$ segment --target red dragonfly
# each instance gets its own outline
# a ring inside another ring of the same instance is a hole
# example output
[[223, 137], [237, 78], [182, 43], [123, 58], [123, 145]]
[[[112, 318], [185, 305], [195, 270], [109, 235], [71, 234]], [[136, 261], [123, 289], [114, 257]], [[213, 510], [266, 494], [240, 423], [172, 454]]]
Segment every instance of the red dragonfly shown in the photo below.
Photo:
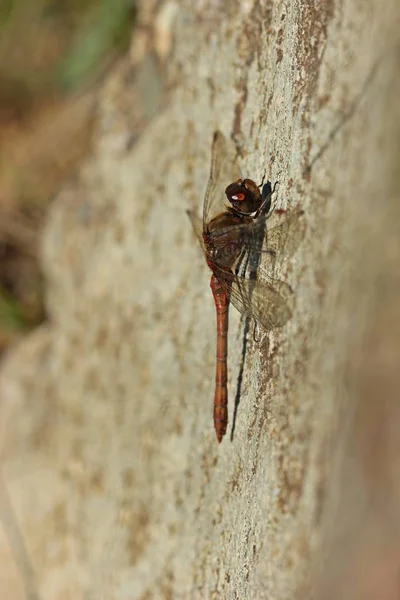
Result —
[[[233, 150], [233, 143], [229, 144], [221, 132], [217, 131], [213, 136], [211, 170], [204, 202], [202, 220], [191, 211], [187, 211], [212, 273], [210, 285], [216, 306], [217, 328], [216, 373], [214, 403], [214, 426], [219, 443], [226, 432], [228, 420], [227, 357], [228, 309], [231, 302], [242, 314], [251, 317], [266, 330], [281, 326], [289, 319], [292, 313], [291, 302], [292, 290], [287, 284], [272, 277], [279, 254], [285, 249], [285, 256], [290, 255], [297, 247], [301, 233], [300, 221], [301, 211], [283, 218], [285, 211], [271, 210], [271, 196], [273, 192], [270, 183], [258, 186], [252, 179], [241, 179]], [[267, 229], [267, 222], [273, 215], [279, 222]], [[222, 193], [226, 183], [225, 199]]]

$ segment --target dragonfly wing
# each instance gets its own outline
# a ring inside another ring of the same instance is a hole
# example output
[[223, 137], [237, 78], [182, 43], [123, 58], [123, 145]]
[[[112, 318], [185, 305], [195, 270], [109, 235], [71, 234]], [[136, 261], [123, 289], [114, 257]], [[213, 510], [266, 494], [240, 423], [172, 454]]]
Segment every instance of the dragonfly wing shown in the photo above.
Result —
[[205, 251], [205, 247], [203, 237], [203, 226], [202, 221], [200, 218], [194, 211], [190, 210], [186, 210], [186, 212], [191, 222], [194, 231], [198, 239], [203, 250], [204, 251]]
[[269, 253], [273, 253], [284, 258], [289, 258], [294, 254], [305, 235], [305, 225], [304, 212], [299, 209], [289, 214], [276, 211], [271, 215], [271, 219], [268, 219], [266, 235], [265, 248]]
[[291, 213], [274, 213], [269, 216], [260, 216], [251, 221], [247, 221], [212, 232], [215, 239], [215, 243], [219, 246], [230, 245], [233, 239], [240, 240], [241, 245], [244, 245], [253, 251], [257, 251], [257, 246], [261, 246], [257, 252], [261, 254], [267, 252], [283, 255], [287, 258], [291, 257], [297, 249], [300, 244], [305, 232], [304, 214], [302, 210]]
[[238, 256], [241, 264], [248, 267], [250, 271], [257, 270], [260, 264], [269, 277], [273, 278], [276, 262], [292, 256], [303, 239], [305, 231], [305, 224], [302, 211], [297, 211], [290, 214], [284, 213], [274, 213], [270, 216], [260, 216], [253, 220], [242, 223], [213, 232], [214, 245], [220, 248], [228, 247], [232, 249], [232, 254]]
[[285, 282], [276, 280], [268, 280], [246, 279], [237, 277], [231, 272], [217, 268], [214, 273], [220, 283], [229, 295], [232, 303], [239, 312], [254, 319], [258, 323], [267, 330], [282, 326], [289, 320], [292, 315], [293, 307], [293, 296], [291, 288]]
[[267, 224], [265, 239], [262, 248], [262, 257], [260, 261], [261, 269], [271, 277], [274, 277], [277, 265], [285, 260], [293, 256], [305, 235], [305, 221], [303, 211], [297, 210], [290, 214], [277, 212], [272, 214], [271, 219]]
[[224, 191], [229, 184], [240, 178], [240, 171], [237, 161], [237, 154], [235, 146], [232, 140], [227, 140], [220, 131], [215, 131], [213, 139], [210, 175], [204, 201], [203, 212], [203, 228], [205, 229], [208, 223], [216, 216], [226, 210], [225, 197]]

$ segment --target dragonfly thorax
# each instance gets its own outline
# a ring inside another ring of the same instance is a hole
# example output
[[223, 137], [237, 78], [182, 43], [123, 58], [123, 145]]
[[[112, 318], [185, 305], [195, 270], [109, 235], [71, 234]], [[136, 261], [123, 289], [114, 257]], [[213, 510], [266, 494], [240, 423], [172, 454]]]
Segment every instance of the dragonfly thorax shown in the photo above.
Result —
[[242, 233], [240, 228], [234, 227], [248, 221], [249, 217], [243, 215], [239, 216], [233, 211], [228, 210], [227, 212], [223, 213], [212, 219], [207, 228], [203, 233], [203, 239], [206, 247], [207, 261], [211, 269], [213, 263], [229, 268], [234, 264], [240, 252], [240, 246], [239, 244]]

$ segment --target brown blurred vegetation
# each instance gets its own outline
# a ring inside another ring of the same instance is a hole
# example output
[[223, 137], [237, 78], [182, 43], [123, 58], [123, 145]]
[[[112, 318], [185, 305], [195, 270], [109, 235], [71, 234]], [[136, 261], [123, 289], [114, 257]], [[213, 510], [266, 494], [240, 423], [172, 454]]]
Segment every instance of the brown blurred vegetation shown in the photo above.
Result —
[[48, 205], [65, 179], [70, 176], [90, 149], [94, 110], [94, 89], [110, 63], [128, 44], [134, 16], [133, 0], [1, 0], [0, 5], [0, 353], [22, 333], [41, 322], [44, 317], [42, 281], [38, 259], [38, 239]]

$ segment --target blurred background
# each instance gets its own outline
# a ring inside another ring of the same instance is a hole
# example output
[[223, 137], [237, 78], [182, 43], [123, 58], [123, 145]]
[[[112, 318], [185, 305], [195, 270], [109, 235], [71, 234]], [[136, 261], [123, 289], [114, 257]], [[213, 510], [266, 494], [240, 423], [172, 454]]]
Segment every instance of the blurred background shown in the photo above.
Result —
[[112, 65], [128, 48], [135, 20], [135, 3], [131, 0], [1, 0], [0, 5], [0, 357], [10, 344], [45, 319], [42, 279], [38, 259], [38, 239], [47, 209], [63, 181], [72, 175], [78, 164], [90, 150], [95, 110], [93, 91]]

